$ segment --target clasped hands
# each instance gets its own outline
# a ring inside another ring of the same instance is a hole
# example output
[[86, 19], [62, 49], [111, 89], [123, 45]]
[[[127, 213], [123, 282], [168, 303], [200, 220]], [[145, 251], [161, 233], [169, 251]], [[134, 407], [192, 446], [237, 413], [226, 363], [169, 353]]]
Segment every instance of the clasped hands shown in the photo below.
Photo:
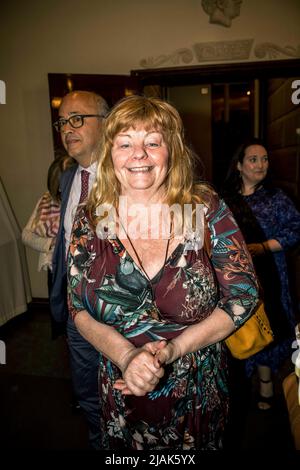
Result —
[[121, 391], [122, 395], [128, 395], [143, 396], [154, 389], [159, 381], [164, 376], [164, 365], [174, 361], [177, 356], [176, 351], [176, 347], [172, 341], [168, 342], [165, 340], [160, 340], [147, 343], [143, 346], [139, 348], [134, 347], [127, 352], [122, 359], [121, 369], [123, 378], [116, 381], [114, 385], [114, 388]]

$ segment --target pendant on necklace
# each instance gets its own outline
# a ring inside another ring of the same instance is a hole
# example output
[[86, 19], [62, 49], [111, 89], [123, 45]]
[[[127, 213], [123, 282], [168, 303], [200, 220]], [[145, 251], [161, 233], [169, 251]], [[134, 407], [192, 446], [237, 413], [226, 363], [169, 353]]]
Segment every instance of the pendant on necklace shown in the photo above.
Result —
[[134, 268], [133, 263], [129, 260], [125, 258], [124, 261], [122, 258], [121, 261], [121, 270], [125, 275], [132, 274], [134, 270]]

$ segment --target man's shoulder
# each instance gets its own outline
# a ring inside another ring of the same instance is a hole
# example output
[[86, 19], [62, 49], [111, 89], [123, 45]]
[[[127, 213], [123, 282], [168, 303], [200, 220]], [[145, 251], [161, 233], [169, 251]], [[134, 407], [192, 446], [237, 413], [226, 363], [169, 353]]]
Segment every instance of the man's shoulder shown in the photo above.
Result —
[[71, 167], [64, 171], [61, 175], [61, 182], [62, 186], [66, 185], [71, 179], [73, 179], [75, 174], [78, 167], [78, 166], [76, 163], [75, 165]]
[[78, 166], [78, 164], [74, 164], [74, 165], [67, 169], [62, 173], [62, 177], [69, 178], [74, 175], [77, 170]]

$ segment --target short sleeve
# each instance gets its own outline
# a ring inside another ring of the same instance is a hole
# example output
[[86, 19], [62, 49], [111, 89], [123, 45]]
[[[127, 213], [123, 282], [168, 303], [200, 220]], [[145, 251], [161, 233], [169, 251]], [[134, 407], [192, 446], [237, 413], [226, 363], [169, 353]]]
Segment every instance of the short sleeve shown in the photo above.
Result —
[[207, 214], [207, 221], [211, 236], [211, 260], [215, 271], [219, 286], [219, 298], [218, 307], [224, 310], [232, 319], [237, 328], [246, 321], [251, 315], [258, 301], [258, 286], [253, 264], [244, 239], [238, 226], [230, 210], [223, 200], [214, 195], [211, 207]]

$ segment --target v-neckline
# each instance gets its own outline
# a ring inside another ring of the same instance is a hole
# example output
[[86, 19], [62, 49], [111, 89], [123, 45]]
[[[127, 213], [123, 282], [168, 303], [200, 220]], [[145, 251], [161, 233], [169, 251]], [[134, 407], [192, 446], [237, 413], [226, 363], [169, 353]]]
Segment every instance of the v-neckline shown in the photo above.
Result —
[[115, 244], [119, 245], [118, 253], [119, 257], [122, 257], [125, 252], [127, 257], [130, 261], [131, 261], [141, 274], [152, 284], [156, 284], [158, 278], [160, 282], [162, 276], [160, 277], [161, 273], [165, 268], [171, 261], [175, 256], [176, 255], [178, 250], [183, 247], [184, 243], [182, 242], [179, 243], [168, 257], [165, 263], [165, 266], [162, 266], [159, 270], [153, 277], [148, 279], [143, 271], [140, 267], [135, 261], [131, 255], [125, 247], [117, 235], [116, 234], [116, 238], [112, 241], [114, 241], [114, 246], [116, 245]]

